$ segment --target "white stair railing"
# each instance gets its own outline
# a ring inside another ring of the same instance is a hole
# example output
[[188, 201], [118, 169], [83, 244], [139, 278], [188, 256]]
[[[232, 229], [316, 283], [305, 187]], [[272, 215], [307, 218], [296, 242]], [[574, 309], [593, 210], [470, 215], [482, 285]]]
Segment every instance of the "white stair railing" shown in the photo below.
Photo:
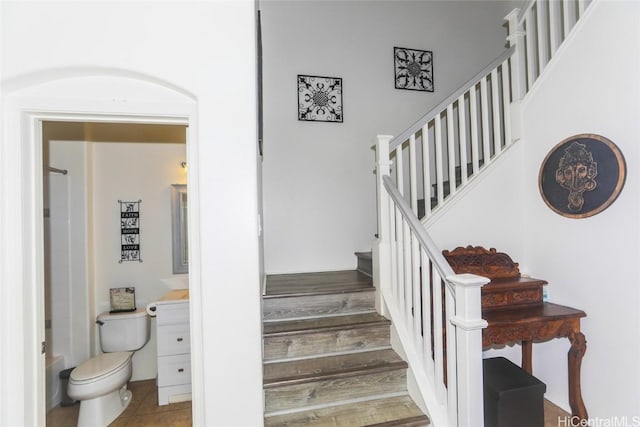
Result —
[[409, 201], [412, 209], [420, 218], [427, 217], [448, 198], [453, 195], [497, 155], [509, 146], [512, 141], [510, 126], [510, 99], [509, 58], [516, 49], [511, 47], [450, 96], [431, 110], [407, 130], [390, 141], [390, 157], [396, 186]]
[[480, 72], [403, 132], [392, 139], [389, 144], [394, 182], [413, 210], [424, 222], [448, 201], [504, 151], [520, 138], [519, 103], [531, 88], [578, 20], [584, 14], [590, 0], [537, 0], [530, 2], [524, 10], [515, 9], [505, 17], [509, 24], [509, 40], [510, 47]]
[[523, 10], [515, 9], [505, 17], [509, 26], [509, 44], [516, 49], [513, 56], [512, 75], [513, 85], [512, 89], [514, 102], [520, 100], [526, 95], [580, 18], [582, 17], [592, 0], [537, 0], [530, 2]]
[[[391, 318], [420, 390], [428, 406], [432, 424], [438, 426], [479, 426], [478, 421], [483, 419], [481, 348], [481, 331], [487, 324], [480, 316], [480, 287], [490, 281], [483, 277], [467, 274], [455, 274], [389, 176], [389, 162], [380, 158], [377, 167], [380, 206], [379, 215], [380, 224], [378, 245], [374, 249], [374, 259], [378, 260], [376, 273], [386, 311]], [[377, 150], [383, 153], [388, 147], [389, 137], [378, 137]]]
[[533, 0], [522, 11], [516, 9], [508, 15], [510, 48], [463, 86], [396, 137], [381, 135], [377, 136], [376, 159], [378, 209], [378, 239], [374, 248], [374, 280], [378, 288], [378, 307], [391, 317], [435, 426], [483, 426], [482, 400], [481, 329], [485, 325], [480, 317], [480, 287], [489, 280], [477, 276], [455, 275], [427, 234], [423, 224], [520, 137], [520, 104], [593, 0]]

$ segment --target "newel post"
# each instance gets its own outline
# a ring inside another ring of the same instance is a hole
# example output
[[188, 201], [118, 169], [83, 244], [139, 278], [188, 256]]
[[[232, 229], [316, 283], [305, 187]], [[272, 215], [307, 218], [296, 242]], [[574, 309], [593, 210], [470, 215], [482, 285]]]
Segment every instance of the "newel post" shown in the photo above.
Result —
[[487, 278], [471, 274], [458, 274], [446, 278], [455, 286], [455, 315], [451, 320], [456, 328], [458, 391], [458, 427], [478, 427], [483, 425], [484, 416], [483, 395], [482, 350], [482, 329], [487, 327], [487, 322], [481, 318], [481, 287], [490, 282]]
[[381, 296], [382, 289], [390, 286], [391, 274], [390, 268], [391, 244], [389, 237], [390, 233], [389, 197], [383, 183], [383, 177], [390, 175], [391, 163], [389, 156], [389, 142], [394, 137], [387, 135], [378, 135], [376, 139], [375, 152], [376, 172], [377, 218], [377, 239], [373, 247], [372, 253], [373, 275], [374, 286], [376, 287], [376, 308], [379, 313], [384, 315], [386, 310], [383, 303]]
[[526, 94], [527, 88], [525, 38], [525, 32], [522, 23], [518, 21], [520, 9], [516, 8], [509, 13], [505, 18], [508, 22], [508, 34], [507, 38], [509, 45], [515, 48], [514, 52], [511, 58], [511, 89], [512, 93], [511, 112], [511, 132], [513, 143], [521, 138], [521, 128], [520, 105], [521, 101]]

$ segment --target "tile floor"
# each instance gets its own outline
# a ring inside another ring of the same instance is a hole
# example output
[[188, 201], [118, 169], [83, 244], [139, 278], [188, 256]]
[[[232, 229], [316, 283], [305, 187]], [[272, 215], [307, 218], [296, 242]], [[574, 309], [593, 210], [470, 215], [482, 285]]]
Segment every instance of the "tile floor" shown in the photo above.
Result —
[[[184, 402], [161, 406], [157, 406], [157, 389], [154, 380], [130, 382], [129, 387], [133, 395], [132, 401], [126, 411], [112, 423], [109, 427], [149, 427], [153, 426], [172, 427], [188, 427], [192, 425], [191, 402]], [[56, 407], [47, 414], [46, 427], [76, 427], [79, 405], [69, 407]], [[569, 416], [566, 412], [549, 401], [545, 400], [545, 427], [557, 427], [567, 423], [558, 423], [559, 420]]]
[[[130, 382], [128, 387], [132, 392], [132, 400], [128, 408], [109, 427], [148, 427], [152, 426], [175, 427], [188, 427], [192, 425], [191, 402], [183, 402], [160, 406], [157, 403], [157, 391], [155, 380]], [[55, 407], [47, 414], [46, 427], [76, 427], [79, 405], [68, 407]]]

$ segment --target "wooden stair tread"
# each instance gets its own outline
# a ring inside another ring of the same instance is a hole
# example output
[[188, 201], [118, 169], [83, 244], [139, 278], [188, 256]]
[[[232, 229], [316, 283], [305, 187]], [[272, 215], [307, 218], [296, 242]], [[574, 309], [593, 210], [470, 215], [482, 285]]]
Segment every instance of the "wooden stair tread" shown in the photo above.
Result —
[[268, 336], [326, 330], [332, 330], [348, 328], [366, 327], [371, 325], [392, 324], [389, 320], [374, 312], [326, 317], [321, 317], [293, 320], [285, 320], [281, 321], [265, 322], [263, 328], [263, 336]]
[[266, 290], [264, 298], [279, 297], [289, 295], [307, 295], [348, 292], [366, 291], [370, 291], [374, 289], [371, 277], [356, 270], [347, 270], [345, 271], [339, 271], [308, 273], [288, 274], [268, 275], [266, 281]]
[[410, 417], [374, 424], [365, 427], [417, 427], [428, 426], [430, 423], [428, 417], [425, 415], [419, 415], [421, 416]]
[[[285, 426], [289, 427], [298, 426], [330, 427], [368, 426], [395, 421], [395, 426], [404, 425], [398, 422], [405, 419], [415, 421], [417, 417], [421, 417], [424, 421], [423, 425], [428, 425], [428, 419], [407, 394], [400, 396], [366, 401], [299, 412], [289, 414], [269, 416], [265, 417], [265, 427]], [[408, 424], [414, 426], [420, 424]]]
[[298, 384], [325, 379], [350, 376], [370, 372], [393, 369], [407, 369], [407, 364], [392, 349], [377, 350], [299, 360], [270, 363], [264, 364], [264, 382], [265, 388], [291, 384]]
[[372, 259], [372, 252], [370, 251], [364, 251], [362, 252], [355, 252], [355, 255], [364, 259]]
[[268, 275], [263, 304], [263, 385], [266, 426], [363, 426], [367, 425], [416, 427], [428, 425], [428, 420], [407, 394], [407, 364], [390, 347], [391, 322], [376, 312], [372, 278], [364, 271], [370, 261], [366, 254], [358, 257], [358, 270], [295, 274]]

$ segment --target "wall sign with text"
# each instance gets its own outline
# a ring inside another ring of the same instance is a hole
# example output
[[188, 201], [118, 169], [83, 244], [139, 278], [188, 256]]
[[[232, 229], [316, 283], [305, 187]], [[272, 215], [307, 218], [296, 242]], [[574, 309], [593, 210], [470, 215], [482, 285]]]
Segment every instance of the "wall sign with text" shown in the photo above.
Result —
[[124, 202], [119, 200], [120, 209], [121, 247], [121, 256], [119, 262], [128, 261], [135, 261], [142, 262], [140, 251], [140, 208], [141, 200], [130, 202]]

